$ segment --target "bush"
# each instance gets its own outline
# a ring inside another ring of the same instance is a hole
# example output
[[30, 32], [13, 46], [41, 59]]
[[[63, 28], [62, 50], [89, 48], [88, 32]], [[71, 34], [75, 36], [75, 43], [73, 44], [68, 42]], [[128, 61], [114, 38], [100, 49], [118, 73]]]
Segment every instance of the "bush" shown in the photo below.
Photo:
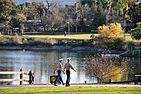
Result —
[[133, 39], [140, 40], [141, 38], [141, 31], [134, 31], [136, 32], [132, 32], [131, 35]]
[[119, 38], [120, 39], [117, 39], [110, 43], [110, 41], [107, 45], [107, 47], [111, 50], [124, 50], [125, 48], [125, 44], [126, 44], [123, 39]]
[[108, 41], [113, 41], [119, 38], [123, 37], [123, 33], [121, 24], [119, 23], [111, 23], [110, 25], [106, 25], [100, 26], [98, 28], [100, 35], [100, 36]]
[[66, 40], [59, 40], [57, 45], [56, 43], [56, 45], [70, 46], [76, 47], [79, 46], [91, 46], [92, 44], [93, 43], [89, 41], [91, 40], [73, 40], [67, 39], [69, 40], [64, 39]]
[[133, 39], [140, 40], [141, 38], [141, 22], [139, 22], [138, 24], [137, 22], [137, 27], [131, 30], [131, 35]]
[[126, 47], [126, 42], [125, 44], [124, 39], [120, 38], [116, 39], [112, 41], [108, 41], [100, 37], [97, 37], [93, 43], [94, 45], [105, 49], [114, 50], [124, 50]]

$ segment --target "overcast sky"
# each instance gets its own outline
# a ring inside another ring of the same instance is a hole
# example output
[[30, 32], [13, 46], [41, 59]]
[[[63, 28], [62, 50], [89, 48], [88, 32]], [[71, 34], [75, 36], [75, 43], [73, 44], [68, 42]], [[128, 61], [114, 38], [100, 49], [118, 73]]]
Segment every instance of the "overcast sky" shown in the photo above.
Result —
[[[61, 4], [73, 4], [78, 0], [48, 0], [51, 1], [56, 1], [60, 3]], [[40, 1], [42, 2], [47, 0], [17, 0], [15, 1], [19, 4], [26, 2], [27, 2], [37, 1], [35, 2]]]

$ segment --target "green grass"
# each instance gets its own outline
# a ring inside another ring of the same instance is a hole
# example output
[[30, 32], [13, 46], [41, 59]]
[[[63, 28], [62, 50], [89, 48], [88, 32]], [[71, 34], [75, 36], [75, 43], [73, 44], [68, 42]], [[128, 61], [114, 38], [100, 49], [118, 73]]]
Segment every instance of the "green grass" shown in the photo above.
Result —
[[[72, 34], [70, 35], [65, 36], [63, 35], [25, 35], [32, 38], [47, 38], [60, 39], [90, 39], [90, 36], [93, 34]], [[136, 40], [132, 39], [131, 35], [129, 34], [124, 34], [124, 37], [126, 41], [135, 41], [135, 42], [139, 40]], [[94, 34], [93, 35], [97, 36], [100, 34]]]
[[[60, 39], [90, 39], [90, 36], [93, 34], [72, 34], [70, 35], [65, 36], [63, 35], [26, 35], [26, 36], [34, 38], [47, 38]], [[97, 36], [99, 34], [94, 34]]]
[[[52, 45], [61, 45], [76, 46], [86, 46], [91, 45], [93, 44], [89, 41], [87, 41], [91, 38], [90, 37], [92, 34], [71, 34], [66, 36], [62, 35], [32, 35], [16, 36], [7, 36], [9, 35], [0, 36], [0, 44], [11, 45], [26, 45], [35, 46], [33, 45], [37, 46], [40, 45], [38, 46], [42, 45], [46, 46], [49, 45], [47, 46]], [[126, 42], [130, 41], [133, 42], [141, 42], [141, 40], [133, 40], [129, 34], [125, 34], [124, 37]], [[99, 34], [93, 34], [95, 36], [99, 36]]]
[[84, 87], [80, 86], [76, 87], [73, 86], [69, 87], [54, 87], [38, 88], [12, 88], [0, 89], [0, 94], [141, 94], [141, 87], [105, 87], [107, 86], [103, 87]]

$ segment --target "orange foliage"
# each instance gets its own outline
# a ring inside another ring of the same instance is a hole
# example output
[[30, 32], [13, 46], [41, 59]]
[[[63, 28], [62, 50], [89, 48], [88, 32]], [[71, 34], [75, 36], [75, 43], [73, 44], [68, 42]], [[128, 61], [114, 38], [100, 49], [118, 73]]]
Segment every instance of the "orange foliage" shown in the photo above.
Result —
[[114, 41], [114, 40], [122, 37], [123, 35], [122, 27], [120, 23], [111, 23], [110, 25], [106, 25], [100, 26], [98, 28], [100, 34], [100, 38], [101, 37], [105, 39], [110, 41]]

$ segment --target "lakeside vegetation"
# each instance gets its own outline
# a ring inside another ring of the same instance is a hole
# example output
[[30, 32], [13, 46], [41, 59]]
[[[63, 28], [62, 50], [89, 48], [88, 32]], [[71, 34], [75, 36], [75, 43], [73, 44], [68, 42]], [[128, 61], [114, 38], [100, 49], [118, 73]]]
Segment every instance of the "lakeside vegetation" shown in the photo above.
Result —
[[[138, 24], [140, 21], [140, 15], [141, 3], [136, 0], [123, 0], [119, 1], [109, 0], [98, 0], [97, 3], [90, 0], [81, 0], [80, 2], [76, 2], [75, 4], [63, 6], [57, 2], [50, 2], [47, 0], [44, 2], [25, 2], [22, 4], [18, 4], [13, 0], [6, 1], [2, 0], [0, 2], [0, 8], [3, 10], [0, 10], [0, 33], [2, 34], [0, 37], [1, 41], [0, 42], [1, 46], [6, 45], [15, 46], [13, 45], [20, 46], [34, 46], [43, 47], [56, 45], [69, 46], [93, 46], [110, 50], [122, 50], [126, 49], [128, 41], [135, 39], [140, 40], [140, 24]], [[43, 32], [53, 33], [56, 35], [48, 35], [38, 36], [34, 35], [34, 32]], [[25, 31], [33, 33], [33, 36], [18, 36], [23, 35]], [[94, 32], [99, 34], [92, 34], [94, 35], [86, 34], [73, 34], [79, 32], [83, 33], [86, 32], [90, 33]], [[124, 34], [130, 31], [132, 38], [128, 35]], [[14, 36], [6, 36], [8, 35], [16, 35]], [[63, 33], [65, 35], [59, 35]]]
[[7, 88], [3, 89], [1, 88], [0, 90], [1, 94], [141, 94], [141, 87], [123, 87], [125, 86], [121, 87], [112, 87], [104, 86], [106, 87], [101, 87], [97, 86], [99, 87], [83, 86], [74, 86], [70, 87], [52, 87], [40, 88], [42, 87], [38, 88]]
[[[17, 36], [1, 35], [0, 36], [0, 45], [2, 46], [6, 46], [10, 47], [14, 46], [27, 47], [40, 47], [42, 48], [50, 46], [67, 46], [78, 47], [76, 46], [82, 47], [86, 46], [97, 47], [97, 45], [95, 43], [97, 42], [98, 45], [103, 46], [106, 44], [100, 44], [98, 43], [102, 40], [97, 40], [97, 37], [101, 35], [97, 34], [72, 34], [70, 35], [65, 36], [63, 35], [31, 35]], [[135, 42], [140, 42], [140, 40], [136, 40], [131, 38], [130, 34], [124, 34], [124, 38], [126, 44], [127, 43], [130, 41]], [[118, 41], [121, 43], [123, 43], [120, 40]], [[113, 44], [116, 45], [120, 43], [118, 43]], [[113, 48], [117, 50], [119, 49]], [[112, 44], [111, 41], [110, 43]]]
[[88, 45], [87, 45], [89, 40], [90, 39], [85, 38], [84, 37], [84, 40], [82, 36], [84, 35], [82, 35], [80, 36], [79, 34], [78, 37], [75, 37], [78, 35], [71, 35], [73, 36], [70, 35], [66, 37], [62, 36], [64, 35], [56, 36], [50, 36], [52, 35], [44, 36], [45, 35], [41, 36], [40, 35], [38, 36], [34, 35], [36, 36], [1, 36], [0, 38], [0, 42], [1, 46], [3, 45], [7, 46], [5, 45], [10, 46], [8, 45], [15, 46], [35, 46], [39, 47], [38, 46], [42, 47], [53, 46], [57, 45], [62, 46], [76, 46], [80, 45], [79, 46], [83, 45], [84, 46], [90, 46]]

